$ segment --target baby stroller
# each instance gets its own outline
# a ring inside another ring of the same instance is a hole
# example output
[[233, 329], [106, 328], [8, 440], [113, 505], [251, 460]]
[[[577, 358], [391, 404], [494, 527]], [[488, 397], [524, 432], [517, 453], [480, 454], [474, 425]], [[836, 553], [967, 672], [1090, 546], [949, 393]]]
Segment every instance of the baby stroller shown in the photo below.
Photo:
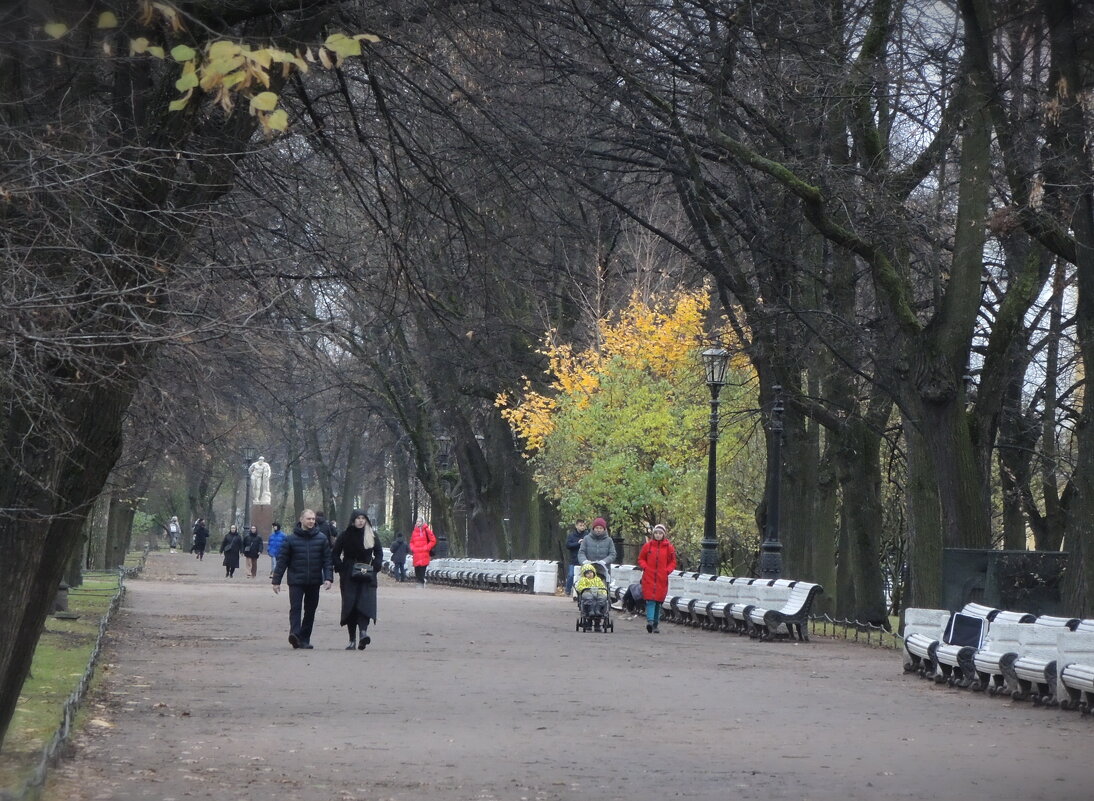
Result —
[[585, 632], [592, 630], [596, 632], [606, 632], [614, 631], [614, 625], [610, 615], [610, 605], [607, 587], [609, 579], [607, 570], [603, 564], [593, 562], [593, 568], [598, 576], [604, 583], [606, 587], [586, 587], [577, 596], [579, 615], [576, 622], [575, 630]]

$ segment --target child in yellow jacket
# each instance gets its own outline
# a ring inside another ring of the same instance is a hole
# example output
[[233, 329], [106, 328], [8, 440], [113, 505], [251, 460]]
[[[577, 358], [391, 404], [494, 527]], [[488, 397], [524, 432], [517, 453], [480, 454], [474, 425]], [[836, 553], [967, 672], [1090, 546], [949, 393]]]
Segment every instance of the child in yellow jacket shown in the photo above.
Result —
[[604, 581], [598, 574], [594, 566], [590, 563], [585, 563], [581, 569], [581, 577], [575, 585], [575, 590], [577, 594], [582, 614], [588, 616], [603, 616], [607, 614], [607, 587]]

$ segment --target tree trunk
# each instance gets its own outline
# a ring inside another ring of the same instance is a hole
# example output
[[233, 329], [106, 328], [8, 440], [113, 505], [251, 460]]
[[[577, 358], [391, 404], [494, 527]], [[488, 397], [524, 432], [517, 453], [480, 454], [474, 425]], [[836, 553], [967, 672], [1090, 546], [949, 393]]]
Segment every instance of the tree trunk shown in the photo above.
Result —
[[[846, 538], [849, 573], [854, 592], [854, 603], [850, 610], [850, 617], [855, 620], [888, 627], [887, 611], [882, 574], [878, 567], [881, 557], [881, 523], [883, 517], [880, 488], [880, 436], [870, 430], [864, 422], [852, 421], [844, 430], [830, 435], [835, 438], [833, 451], [838, 466], [843, 503], [842, 514]], [[841, 610], [846, 615], [849, 607], [845, 604]]]
[[131, 388], [91, 383], [83, 390], [70, 390], [64, 408], [69, 413], [68, 428], [75, 446], [66, 447], [43, 441], [36, 433], [41, 421], [29, 421], [16, 411], [6, 423], [5, 462], [14, 455], [21, 469], [10, 463], [1, 466], [7, 478], [0, 490], [0, 507], [25, 509], [19, 517], [0, 516], [0, 604], [6, 613], [0, 618], [0, 744], [6, 733], [50, 607], [69, 559], [80, 544], [80, 533], [86, 518], [120, 452], [122, 419], [132, 393]]
[[120, 498], [112, 493], [110, 500], [108, 531], [106, 554], [106, 568], [117, 568], [124, 564], [125, 557], [130, 548], [132, 532], [132, 525], [136, 511], [133, 503], [127, 498]]
[[350, 434], [347, 451], [344, 480], [341, 493], [336, 507], [332, 507], [331, 516], [341, 521], [345, 527], [350, 525], [349, 515], [356, 508], [357, 496], [361, 489], [361, 465], [363, 453], [363, 441], [361, 436]]
[[933, 466], [926, 452], [927, 447], [918, 428], [906, 421], [903, 426], [907, 457], [907, 482], [905, 494], [908, 537], [907, 559], [908, 563], [908, 579], [905, 595], [905, 607], [941, 608], [943, 595], [942, 578], [942, 561], [943, 533], [937, 484], [932, 473]]
[[782, 448], [782, 474], [780, 492], [780, 540], [783, 545], [783, 577], [811, 580], [812, 553], [818, 534], [818, 522], [815, 505], [817, 490], [819, 428], [788, 409], [784, 417], [784, 429], [786, 434]]
[[408, 539], [414, 526], [414, 511], [412, 507], [410, 487], [411, 477], [405, 454], [399, 446], [392, 451], [392, 477], [393, 495], [391, 528], [394, 533], [402, 532]]
[[333, 478], [327, 458], [321, 446], [318, 435], [318, 430], [313, 426], [307, 426], [305, 430], [307, 444], [311, 457], [311, 462], [315, 469], [322, 500], [322, 508], [328, 519], [334, 517], [335, 505], [333, 486]]
[[814, 600], [816, 610], [820, 613], [836, 611], [840, 589], [837, 577], [837, 555], [838, 537], [837, 516], [839, 493], [836, 472], [832, 464], [831, 446], [828, 446], [818, 466], [816, 488], [815, 517], [817, 521], [815, 538], [812, 549], [812, 570], [808, 575], [811, 580], [824, 586], [824, 593]]

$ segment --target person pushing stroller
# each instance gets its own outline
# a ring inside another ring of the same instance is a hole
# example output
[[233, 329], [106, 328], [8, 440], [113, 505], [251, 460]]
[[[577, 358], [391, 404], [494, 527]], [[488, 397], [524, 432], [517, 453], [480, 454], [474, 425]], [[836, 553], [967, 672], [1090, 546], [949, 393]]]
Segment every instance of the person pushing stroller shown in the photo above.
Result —
[[597, 631], [613, 629], [609, 616], [608, 588], [601, 573], [597, 568], [602, 566], [586, 563], [581, 567], [581, 576], [575, 585], [580, 613], [577, 628], [588, 632], [590, 627]]

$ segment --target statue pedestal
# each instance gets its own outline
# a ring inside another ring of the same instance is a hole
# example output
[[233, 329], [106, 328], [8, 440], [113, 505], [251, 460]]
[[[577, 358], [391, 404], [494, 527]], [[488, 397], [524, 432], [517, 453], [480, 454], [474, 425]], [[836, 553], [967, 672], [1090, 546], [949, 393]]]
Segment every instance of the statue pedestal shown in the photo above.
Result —
[[252, 525], [257, 526], [257, 532], [266, 540], [272, 532], [273, 514], [272, 505], [266, 504], [253, 504], [251, 508], [250, 520]]

